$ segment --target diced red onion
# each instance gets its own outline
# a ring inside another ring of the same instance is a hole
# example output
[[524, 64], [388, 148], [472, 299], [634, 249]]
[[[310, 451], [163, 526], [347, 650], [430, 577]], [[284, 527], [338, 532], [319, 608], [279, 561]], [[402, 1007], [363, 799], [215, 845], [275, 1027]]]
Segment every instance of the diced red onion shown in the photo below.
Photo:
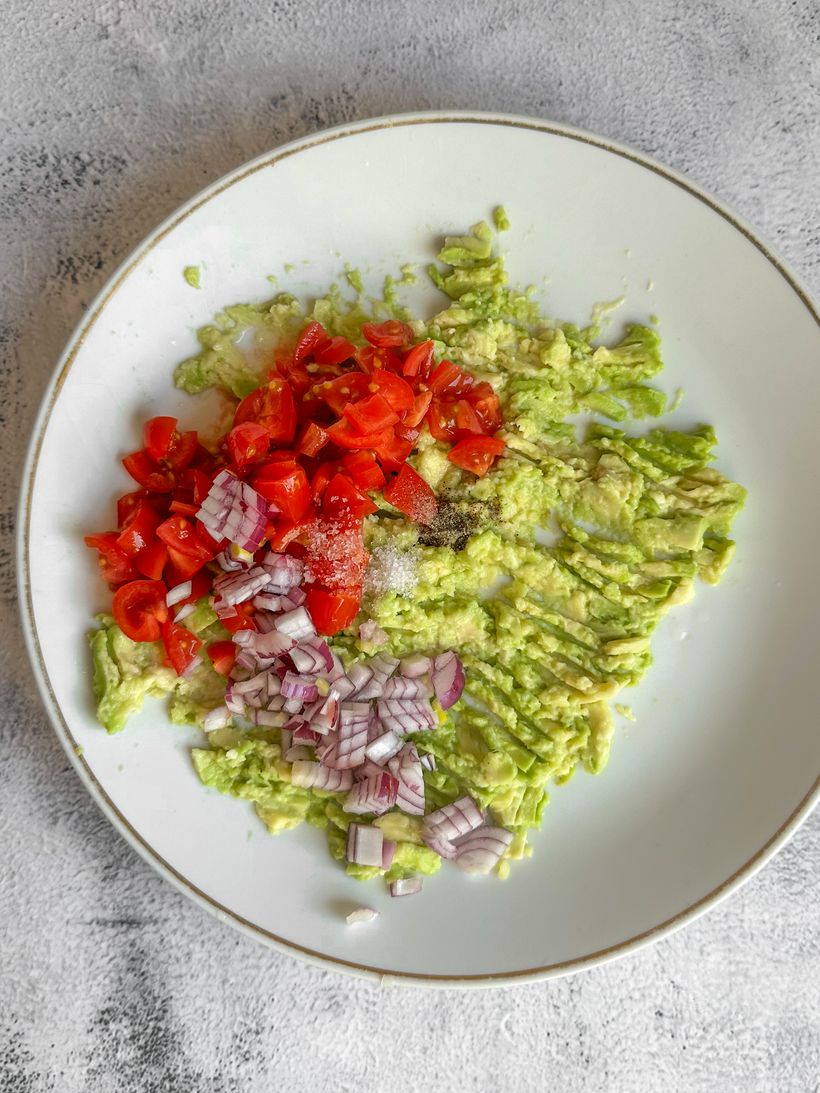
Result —
[[255, 712], [255, 721], [257, 725], [268, 727], [281, 727], [285, 721], [285, 715], [280, 712], [260, 709]]
[[310, 642], [305, 642], [291, 649], [288, 654], [294, 668], [297, 672], [315, 675], [327, 670], [327, 664], [329, 657], [326, 657], [323, 650]]
[[256, 659], [247, 649], [241, 649], [236, 658], [235, 665], [246, 669], [252, 669], [256, 663]]
[[268, 676], [266, 672], [261, 672], [243, 681], [235, 681], [232, 685], [233, 694], [244, 696], [251, 693], [258, 693], [263, 690], [267, 695], [268, 683]]
[[287, 671], [281, 683], [281, 693], [286, 699], [297, 698], [304, 702], [311, 702], [317, 698], [318, 690], [315, 681], [308, 676]]
[[234, 607], [253, 598], [267, 586], [269, 577], [265, 570], [260, 567], [254, 567], [246, 571], [235, 574], [224, 574], [216, 578], [214, 582], [214, 605], [217, 610], [225, 606]]
[[171, 607], [188, 598], [192, 592], [192, 581], [188, 580], [170, 588], [166, 595], [166, 606]]
[[433, 690], [426, 680], [420, 677], [412, 678], [401, 676], [396, 676], [387, 680], [383, 686], [382, 697], [386, 699], [411, 699], [428, 698], [432, 696]]
[[374, 675], [373, 671], [363, 662], [354, 663], [348, 673], [348, 679], [353, 686], [355, 693], [359, 691], [369, 683], [373, 679]]
[[342, 722], [355, 721], [369, 721], [370, 717], [371, 709], [369, 704], [357, 701], [343, 701], [340, 705], [340, 714]]
[[399, 753], [388, 761], [388, 768], [398, 782], [397, 798], [396, 802], [399, 808], [406, 813], [414, 815], [424, 815], [425, 801], [423, 771], [416, 748], [413, 744], [406, 744]]
[[343, 717], [339, 726], [334, 752], [328, 757], [323, 757], [322, 761], [336, 769], [352, 769], [361, 765], [365, 758], [365, 748], [367, 744], [367, 722], [359, 720], [351, 720], [345, 721]]
[[245, 702], [242, 696], [234, 694], [234, 688], [235, 684], [229, 684], [226, 689], [224, 698], [225, 704], [228, 709], [232, 714], [241, 715], [245, 713]]
[[398, 659], [383, 654], [379, 654], [368, 661], [367, 666], [373, 674], [370, 682], [361, 687], [357, 697], [363, 700], [381, 697], [386, 682], [395, 671], [399, 663]]
[[303, 788], [312, 788], [336, 792], [346, 792], [352, 785], [352, 774], [348, 771], [338, 771], [330, 769], [317, 762], [296, 761], [291, 768], [291, 781], [293, 785]]
[[[257, 631], [264, 634], [275, 630], [275, 617], [276, 613], [266, 610], [260, 610], [257, 606], [254, 617], [254, 621]], [[260, 597], [255, 597], [251, 605], [255, 604], [255, 600]]]
[[425, 828], [430, 834], [440, 836], [448, 840], [454, 840], [468, 833], [481, 825], [484, 819], [483, 814], [474, 800], [468, 796], [464, 796], [453, 802], [446, 805], [425, 817]]
[[432, 662], [430, 657], [421, 654], [417, 654], [401, 659], [399, 669], [401, 675], [407, 678], [416, 678], [424, 675], [430, 670]]
[[307, 598], [306, 593], [303, 588], [293, 588], [285, 595], [281, 596], [281, 610], [292, 610], [302, 605]]
[[277, 630], [299, 642], [316, 636], [316, 630], [312, 620], [306, 609], [300, 606], [279, 616], [276, 621]]
[[347, 812], [356, 814], [371, 813], [379, 815], [385, 812], [395, 804], [398, 790], [398, 782], [393, 776], [387, 773], [371, 776], [353, 786], [342, 807]]
[[383, 843], [381, 869], [387, 870], [391, 867], [397, 847], [397, 843], [392, 840], [383, 839]]
[[305, 722], [301, 722], [303, 723], [294, 729], [292, 735], [292, 743], [295, 745], [301, 745], [316, 746], [323, 738]]
[[210, 710], [204, 717], [203, 726], [205, 732], [209, 732], [226, 727], [229, 723], [231, 719], [231, 711], [225, 706]]
[[465, 684], [465, 674], [463, 666], [457, 655], [450, 651], [442, 654], [434, 659], [431, 671], [431, 678], [434, 690], [442, 709], [448, 709], [461, 697]]
[[312, 761], [312, 754], [310, 748], [304, 745], [292, 745], [284, 755], [284, 759], [288, 762], [305, 761]]
[[513, 839], [512, 833], [501, 827], [482, 826], [472, 831], [457, 842], [455, 861], [460, 868], [469, 873], [486, 874], [492, 870], [507, 850]]
[[331, 683], [330, 694], [339, 699], [344, 699], [348, 698], [354, 694], [356, 689], [354, 684], [344, 675], [337, 678]]
[[290, 729], [282, 728], [280, 732], [281, 747], [283, 754], [287, 752], [292, 745], [292, 732]]
[[380, 646], [386, 644], [389, 639], [385, 631], [373, 619], [369, 619], [359, 625], [359, 640], [373, 646]]
[[378, 736], [368, 744], [365, 750], [365, 756], [374, 763], [382, 765], [402, 750], [403, 742], [402, 738], [392, 731], [387, 731]]
[[420, 761], [423, 768], [429, 771], [434, 771], [436, 768], [436, 756], [432, 753], [425, 753], [420, 756]]
[[328, 682], [333, 683], [345, 676], [344, 667], [340, 658], [333, 650], [330, 650], [332, 663], [331, 669], [327, 674], [327, 678]]
[[439, 835], [433, 835], [425, 833], [422, 837], [425, 845], [443, 858], [449, 860], [455, 859], [456, 853], [456, 848], [446, 839]]
[[401, 734], [423, 731], [434, 727], [436, 719], [428, 700], [424, 699], [379, 699], [377, 703], [378, 715], [385, 728]]
[[[244, 560], [240, 557], [232, 557], [229, 549], [218, 552], [216, 556], [215, 560], [224, 572], [234, 573], [249, 568], [250, 562]], [[252, 563], [253, 556], [249, 555]]]
[[214, 540], [227, 539], [253, 554], [258, 549], [264, 537], [269, 507], [268, 502], [248, 485], [225, 469], [216, 476], [208, 494], [197, 513], [197, 517]]
[[186, 618], [193, 614], [196, 609], [196, 605], [193, 603], [186, 603], [176, 612], [174, 619], [175, 623], [181, 623]]
[[269, 593], [270, 592], [266, 591], [258, 594], [252, 599], [252, 606], [258, 610], [277, 612], [281, 611], [282, 607], [282, 596]]
[[413, 876], [413, 877], [398, 879], [389, 884], [389, 892], [391, 897], [398, 897], [407, 896], [419, 893], [422, 890], [423, 884], [421, 877]]
[[380, 829], [371, 825], [351, 823], [348, 828], [347, 834], [346, 855], [348, 861], [352, 863], [367, 866], [382, 867], [384, 838]]
[[295, 714], [301, 711], [304, 704], [303, 700], [300, 698], [292, 697], [284, 700], [283, 708], [287, 714]]
[[272, 589], [282, 596], [302, 583], [304, 570], [301, 560], [292, 555], [270, 552], [263, 558], [261, 565], [270, 573]]
[[253, 652], [261, 659], [275, 659], [290, 651], [294, 646], [294, 638], [276, 629], [263, 634], [246, 631], [239, 631], [234, 636], [234, 641], [243, 633], [252, 635], [247, 643]]
[[316, 731], [324, 735], [336, 728], [340, 719], [340, 708], [338, 700], [330, 694], [324, 701], [320, 699], [316, 709], [308, 718], [311, 725]]
[[378, 918], [379, 912], [372, 908], [368, 907], [360, 907], [349, 913], [346, 917], [346, 922], [351, 925], [370, 922]]

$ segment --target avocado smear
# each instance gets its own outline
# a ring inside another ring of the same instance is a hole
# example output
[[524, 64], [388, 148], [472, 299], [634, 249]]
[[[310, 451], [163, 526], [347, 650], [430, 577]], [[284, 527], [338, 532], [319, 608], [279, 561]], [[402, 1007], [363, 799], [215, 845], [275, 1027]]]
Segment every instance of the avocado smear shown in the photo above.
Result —
[[[744, 503], [745, 491], [711, 466], [717, 439], [711, 426], [626, 431], [626, 422], [660, 416], [668, 405], [664, 392], [649, 383], [662, 369], [659, 335], [647, 326], [629, 323], [619, 341], [604, 346], [596, 324], [583, 328], [544, 317], [530, 294], [510, 287], [489, 226], [481, 222], [463, 236], [447, 237], [429, 276], [449, 300], [428, 322], [413, 318], [399, 302], [397, 287], [411, 281], [387, 279], [384, 301], [366, 299], [358, 276], [347, 275], [354, 299], [335, 289], [307, 311], [288, 293], [265, 302], [229, 306], [198, 334], [202, 351], [176, 368], [176, 385], [192, 394], [214, 387], [240, 398], [264, 381], [264, 362], [273, 346], [291, 343], [309, 319], [362, 345], [361, 322], [396, 316], [410, 322], [418, 338], [434, 339], [436, 360], [447, 357], [494, 386], [504, 408], [506, 452], [483, 479], [449, 463], [446, 447], [424, 430], [411, 461], [440, 498], [439, 521], [419, 530], [378, 497], [381, 509], [365, 522], [368, 549], [404, 552], [415, 573], [413, 588], [370, 587], [354, 626], [331, 642], [348, 665], [372, 651], [357, 638], [359, 623], [372, 617], [390, 638], [383, 650], [396, 656], [454, 649], [465, 663], [465, 697], [440, 716], [438, 728], [412, 737], [420, 753], [433, 753], [437, 768], [424, 774], [428, 812], [467, 793], [515, 837], [497, 872], [506, 876], [509, 860], [529, 856], [528, 831], [540, 826], [549, 782], [565, 783], [578, 767], [598, 774], [608, 761], [620, 691], [637, 683], [652, 663], [651, 636], [662, 616], [694, 594], [696, 580], [717, 584], [732, 558], [731, 524]], [[278, 833], [307, 822], [325, 830], [332, 857], [343, 862], [348, 823], [367, 821], [342, 811], [343, 795], [293, 787], [276, 728], [244, 730], [238, 726], [212, 732], [193, 754], [193, 765], [204, 785], [252, 802], [267, 830]], [[91, 636], [99, 720], [116, 733], [147, 696], [169, 695], [172, 721], [201, 724], [207, 710], [222, 703], [223, 680], [205, 663], [187, 680], [163, 666], [159, 646], [131, 642], [107, 616]], [[387, 880], [437, 872], [442, 860], [421, 841], [421, 818], [393, 811], [374, 820], [398, 846]], [[207, 641], [227, 637], [205, 599], [183, 623]], [[362, 879], [385, 873], [376, 868], [347, 864], [347, 872]], [[493, 215], [498, 230], [509, 227], [503, 208]], [[567, 419], [584, 414], [581, 427]]]

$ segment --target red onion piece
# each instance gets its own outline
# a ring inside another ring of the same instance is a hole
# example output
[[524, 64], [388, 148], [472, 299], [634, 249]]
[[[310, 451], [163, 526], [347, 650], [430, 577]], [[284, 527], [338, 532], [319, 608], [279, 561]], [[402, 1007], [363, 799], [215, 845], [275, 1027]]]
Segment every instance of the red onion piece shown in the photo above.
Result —
[[291, 555], [270, 552], [262, 559], [262, 565], [269, 573], [270, 577], [271, 591], [281, 595], [285, 595], [302, 584], [304, 568], [301, 560]]
[[421, 877], [414, 876], [407, 878], [399, 879], [394, 881], [389, 884], [389, 892], [391, 897], [399, 897], [411, 895], [419, 893], [422, 890], [423, 884]]
[[292, 744], [315, 746], [320, 743], [321, 739], [320, 735], [311, 728], [306, 722], [303, 722], [295, 728], [292, 733]]
[[425, 817], [425, 827], [428, 833], [449, 840], [454, 840], [468, 833], [481, 825], [484, 819], [483, 814], [474, 800], [467, 795], [455, 801], [446, 805]]
[[253, 553], [258, 550], [264, 537], [269, 506], [266, 500], [248, 485], [225, 469], [216, 476], [208, 494], [197, 513], [197, 517], [214, 540], [227, 539], [243, 549]]
[[465, 684], [465, 672], [460, 660], [454, 652], [450, 651], [442, 654], [434, 659], [431, 674], [431, 678], [434, 690], [442, 709], [448, 709], [461, 697]]
[[186, 618], [190, 616], [196, 609], [196, 605], [193, 603], [186, 603], [176, 612], [174, 619], [175, 623], [181, 623]]
[[192, 592], [192, 581], [188, 580], [173, 587], [166, 593], [166, 606], [171, 607], [188, 598]]
[[380, 646], [386, 644], [389, 640], [388, 635], [373, 619], [369, 619], [359, 625], [359, 640], [373, 646]]
[[282, 596], [269, 593], [270, 592], [266, 591], [256, 595], [252, 601], [252, 606], [258, 610], [274, 612], [279, 612], [282, 608]]
[[226, 727], [230, 723], [231, 717], [231, 712], [225, 705], [209, 711], [204, 718], [203, 726], [205, 733]]
[[300, 606], [279, 616], [276, 621], [277, 630], [299, 642], [315, 637], [317, 632], [310, 616], [306, 609]]
[[374, 775], [354, 785], [343, 804], [344, 811], [357, 814], [370, 813], [377, 815], [382, 814], [395, 805], [398, 788], [397, 780], [390, 774], [383, 773], [379, 775]]
[[386, 682], [397, 668], [399, 663], [398, 659], [383, 654], [379, 654], [369, 660], [366, 666], [372, 673], [372, 677], [370, 681], [360, 688], [357, 697], [363, 700], [381, 697]]
[[406, 744], [399, 754], [388, 761], [388, 768], [398, 782], [397, 798], [396, 802], [399, 808], [406, 813], [416, 815], [424, 815], [425, 802], [423, 770], [414, 744]]
[[382, 697], [386, 699], [413, 699], [430, 698], [433, 693], [432, 686], [422, 677], [412, 678], [401, 676], [396, 676], [387, 680], [383, 686]]
[[380, 829], [370, 825], [351, 823], [348, 828], [347, 836], [346, 855], [348, 861], [360, 865], [381, 867], [383, 858], [383, 835]]
[[373, 921], [378, 917], [379, 912], [372, 908], [368, 907], [360, 907], [349, 913], [346, 917], [346, 922], [350, 925], [361, 924]]
[[332, 770], [317, 762], [296, 761], [291, 768], [291, 781], [293, 785], [303, 788], [312, 788], [324, 790], [331, 792], [346, 792], [352, 785], [352, 774], [348, 771], [340, 771]]
[[420, 761], [423, 768], [429, 771], [434, 771], [436, 768], [436, 756], [432, 753], [425, 753], [420, 756]]
[[381, 867], [382, 869], [387, 870], [391, 867], [397, 847], [397, 843], [394, 841], [385, 839], [383, 842], [383, 847]]
[[428, 656], [417, 654], [405, 658], [401, 660], [399, 669], [400, 675], [411, 679], [420, 677], [429, 672], [432, 664], [431, 658]]
[[230, 607], [235, 607], [239, 604], [252, 599], [266, 587], [269, 579], [268, 574], [260, 567], [254, 567], [241, 573], [233, 574], [224, 574], [216, 578], [213, 585], [214, 593], [214, 606], [218, 613], [221, 608]]
[[306, 592], [301, 588], [295, 588], [290, 590], [287, 594], [281, 597], [281, 607], [283, 611], [292, 610], [302, 605], [306, 599]]
[[354, 689], [354, 692], [358, 692], [369, 683], [373, 678], [374, 673], [364, 662], [358, 662], [352, 665], [347, 677]]
[[255, 723], [260, 726], [267, 727], [281, 727], [285, 721], [284, 713], [261, 709], [255, 712]]
[[281, 748], [283, 754], [287, 752], [292, 745], [292, 731], [283, 727], [280, 731]]
[[281, 693], [286, 699], [297, 698], [303, 702], [312, 702], [318, 696], [318, 689], [315, 681], [308, 676], [286, 671], [281, 683]]
[[382, 733], [370, 742], [365, 749], [365, 756], [374, 763], [382, 765], [401, 751], [403, 744], [402, 738], [392, 731]]
[[444, 859], [451, 860], [455, 859], [456, 853], [456, 847], [448, 840], [441, 836], [425, 833], [422, 837], [424, 844]]
[[312, 761], [312, 754], [310, 748], [304, 745], [292, 745], [284, 755], [285, 761], [293, 763], [297, 761]]
[[377, 708], [378, 715], [385, 728], [401, 734], [423, 731], [435, 727], [436, 719], [428, 699], [378, 699]]
[[456, 846], [455, 863], [467, 873], [486, 874], [493, 869], [511, 844], [513, 837], [512, 833], [501, 827], [482, 826], [474, 830], [459, 840]]

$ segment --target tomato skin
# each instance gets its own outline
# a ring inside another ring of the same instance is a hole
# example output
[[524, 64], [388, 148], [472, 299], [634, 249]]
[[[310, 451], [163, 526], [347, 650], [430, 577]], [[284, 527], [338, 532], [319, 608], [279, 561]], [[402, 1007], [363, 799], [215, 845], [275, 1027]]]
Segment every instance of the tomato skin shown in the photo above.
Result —
[[168, 548], [161, 540], [154, 538], [153, 542], [146, 546], [134, 559], [134, 564], [139, 573], [152, 580], [160, 580], [169, 557]]
[[291, 547], [291, 553], [295, 553], [296, 540], [305, 534], [313, 522], [313, 513], [302, 520], [293, 523], [285, 521], [274, 523], [269, 523], [267, 530], [268, 543], [272, 552], [282, 552]]
[[344, 415], [359, 435], [368, 437], [374, 434], [382, 432], [399, 421], [399, 416], [383, 396], [375, 393], [357, 402], [348, 404], [345, 408]]
[[333, 518], [349, 516], [360, 519], [377, 511], [377, 507], [366, 494], [361, 491], [346, 474], [336, 474], [330, 481], [324, 492], [322, 500], [322, 511], [325, 515]]
[[299, 338], [293, 352], [293, 362], [298, 364], [311, 355], [314, 349], [330, 341], [328, 334], [320, 323], [313, 321], [306, 326]]
[[367, 449], [376, 450], [379, 445], [388, 443], [393, 439], [394, 433], [392, 427], [366, 436], [359, 434], [346, 419], [342, 419], [328, 429], [328, 434], [330, 438], [337, 446], [346, 450], [354, 450]]
[[321, 345], [312, 352], [313, 359], [316, 363], [330, 365], [341, 364], [355, 356], [356, 348], [347, 338], [336, 336], [329, 339], [327, 343]]
[[394, 478], [388, 484], [384, 492], [385, 499], [414, 521], [428, 525], [432, 523], [436, 516], [438, 505], [435, 493], [422, 477], [405, 463]]
[[143, 430], [144, 451], [157, 463], [165, 463], [175, 470], [182, 470], [192, 462], [198, 453], [199, 445], [196, 431], [180, 432], [177, 427], [178, 423], [176, 418], [160, 416], [149, 419], [145, 424]]
[[433, 359], [434, 343], [431, 339], [412, 347], [405, 354], [402, 366], [402, 371], [405, 376], [426, 379], [429, 374]]
[[[167, 546], [169, 565], [173, 567], [175, 583], [179, 583], [191, 578], [201, 570], [206, 563], [205, 559], [196, 557], [178, 550], [171, 546]], [[166, 579], [171, 580], [166, 571]]]
[[297, 421], [296, 406], [293, 392], [287, 380], [275, 377], [266, 385], [254, 390], [239, 403], [234, 418], [234, 426], [252, 422], [263, 425], [268, 431], [271, 443], [275, 446], [289, 446], [294, 439]]
[[135, 579], [138, 575], [134, 567], [134, 560], [125, 554], [117, 545], [118, 534], [114, 532], [88, 536], [84, 538], [85, 544], [99, 552], [98, 559], [101, 574], [108, 584], [112, 586], [118, 586]]
[[331, 636], [350, 625], [358, 613], [361, 601], [361, 593], [357, 590], [332, 591], [318, 586], [311, 586], [307, 591], [305, 605], [318, 631], [325, 636]]
[[506, 446], [504, 441], [497, 437], [479, 436], [473, 436], [459, 441], [448, 453], [448, 459], [457, 466], [473, 473], [479, 477], [483, 477], [491, 467], [495, 460], [504, 450]]
[[212, 662], [214, 670], [224, 677], [228, 677], [234, 666], [237, 653], [237, 646], [231, 641], [224, 641], [220, 642], [214, 642], [207, 646], [206, 652]]
[[430, 390], [425, 390], [415, 396], [413, 406], [404, 416], [403, 420], [405, 425], [412, 427], [420, 426], [428, 411], [432, 401], [433, 395]]
[[398, 470], [404, 463], [414, 448], [414, 441], [398, 435], [396, 431], [391, 430], [388, 434], [384, 436], [372, 445], [372, 449], [376, 454], [385, 470]]
[[153, 460], [145, 450], [130, 453], [121, 460], [126, 470], [137, 483], [152, 492], [159, 493], [171, 492], [176, 484], [176, 475], [171, 467], [165, 467]]
[[200, 565], [212, 559], [217, 552], [217, 544], [209, 538], [205, 538], [207, 533], [199, 531], [198, 527], [184, 516], [176, 515], [168, 518], [157, 527], [156, 534], [169, 548], [169, 550], [199, 561]]
[[362, 334], [369, 343], [378, 348], [403, 348], [411, 344], [414, 336], [410, 327], [405, 323], [395, 320], [388, 320], [381, 323], [364, 323], [361, 328]]
[[340, 418], [348, 404], [366, 396], [369, 392], [370, 377], [361, 372], [352, 372], [341, 376], [334, 380], [324, 382], [316, 388], [316, 393], [330, 408]]
[[253, 609], [248, 603], [241, 603], [235, 608], [236, 614], [231, 616], [220, 617], [220, 624], [231, 633], [235, 633], [244, 630], [255, 630], [256, 626], [251, 616]]
[[155, 531], [160, 522], [160, 517], [148, 501], [141, 499], [137, 503], [127, 519], [124, 526], [117, 539], [117, 547], [129, 556], [135, 556], [145, 549], [154, 538]]
[[500, 428], [503, 422], [499, 397], [488, 382], [482, 381], [472, 387], [467, 396], [468, 400], [482, 425], [484, 432], [488, 434], [493, 434]]
[[464, 374], [461, 368], [453, 362], [445, 359], [434, 369], [428, 381], [428, 388], [436, 395], [440, 395], [449, 390], [454, 389], [459, 385]]
[[202, 645], [202, 641], [184, 626], [173, 623], [170, 619], [162, 625], [162, 637], [168, 660], [178, 675], [182, 675], [193, 664]]
[[165, 601], [166, 587], [162, 581], [136, 580], [123, 585], [116, 591], [113, 601], [113, 612], [117, 624], [126, 636], [137, 642], [155, 641], [160, 638], [163, 624], [168, 619], [168, 609]]
[[392, 372], [381, 369], [372, 373], [369, 378], [368, 390], [381, 396], [397, 414], [401, 415], [412, 409], [414, 402], [414, 390], [408, 382]]
[[455, 438], [457, 430], [452, 402], [433, 397], [426, 418], [429, 430], [435, 439], [452, 442]]
[[283, 518], [290, 522], [298, 522], [309, 509], [311, 498], [307, 475], [303, 467], [292, 460], [267, 462], [259, 469], [251, 481], [252, 487], [267, 500], [276, 506]]
[[386, 479], [374, 456], [371, 452], [364, 450], [347, 454], [342, 458], [342, 465], [345, 471], [360, 490], [375, 490], [380, 489], [385, 485]]
[[336, 461], [327, 461], [320, 464], [313, 476], [310, 483], [310, 487], [311, 497], [314, 503], [318, 505], [330, 481], [342, 468], [340, 464]]
[[249, 466], [263, 458], [267, 454], [270, 444], [270, 435], [268, 429], [259, 423], [250, 421], [233, 427], [228, 434], [226, 442], [232, 460], [241, 473]]
[[132, 513], [141, 500], [147, 500], [149, 496], [147, 491], [141, 489], [122, 495], [117, 502], [117, 523], [119, 528], [123, 528]]
[[453, 414], [457, 430], [456, 435], [459, 439], [465, 435], [483, 435], [485, 431], [482, 424], [469, 401], [464, 397], [456, 401], [453, 406]]
[[297, 449], [300, 454], [310, 457], [315, 457], [322, 448], [329, 442], [328, 432], [314, 421], [308, 421], [301, 432], [297, 445]]

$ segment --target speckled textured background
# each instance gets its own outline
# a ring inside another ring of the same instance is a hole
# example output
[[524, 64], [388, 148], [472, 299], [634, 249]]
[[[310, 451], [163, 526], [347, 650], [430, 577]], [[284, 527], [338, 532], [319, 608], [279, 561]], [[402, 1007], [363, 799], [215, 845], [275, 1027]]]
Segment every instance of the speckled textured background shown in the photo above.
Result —
[[349, 0], [126, 0], [72, 4], [59, 0], [5, 0], [0, 53], [1, 393], [0, 575], [2, 652], [0, 788], [0, 1093], [186, 1093], [269, 1090], [392, 1093], [484, 1091], [817, 1091], [820, 1087], [820, 815], [737, 897], [683, 932], [637, 956], [563, 981], [488, 993], [383, 990], [273, 954], [221, 926], [163, 882], [114, 834], [69, 767], [37, 698], [17, 628], [13, 548], [15, 490], [35, 408], [60, 350], [91, 299], [123, 256], [173, 207], [230, 168], [286, 139], [352, 118], [424, 108], [478, 108], [520, 112], [574, 124], [625, 142], [690, 175], [759, 227], [816, 294], [820, 283], [820, 10], [812, 0], [687, 0], [591, 2], [384, 0], [379, 4]]

